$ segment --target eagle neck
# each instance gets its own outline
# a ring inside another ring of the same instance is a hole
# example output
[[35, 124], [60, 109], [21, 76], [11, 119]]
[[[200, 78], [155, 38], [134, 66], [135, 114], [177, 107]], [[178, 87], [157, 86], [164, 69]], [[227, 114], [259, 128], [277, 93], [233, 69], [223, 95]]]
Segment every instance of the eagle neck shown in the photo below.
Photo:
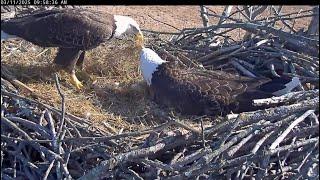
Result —
[[140, 66], [142, 74], [144, 79], [147, 83], [150, 86], [152, 82], [152, 78], [155, 72], [158, 71], [159, 67], [166, 63], [167, 61], [164, 60], [159, 57], [158, 54], [151, 49], [149, 48], [142, 48], [140, 55]]
[[110, 38], [108, 40], [112, 39], [114, 37], [116, 30], [117, 27], [114, 19], [112, 26], [113, 24], [112, 29], [113, 27], [112, 32]]

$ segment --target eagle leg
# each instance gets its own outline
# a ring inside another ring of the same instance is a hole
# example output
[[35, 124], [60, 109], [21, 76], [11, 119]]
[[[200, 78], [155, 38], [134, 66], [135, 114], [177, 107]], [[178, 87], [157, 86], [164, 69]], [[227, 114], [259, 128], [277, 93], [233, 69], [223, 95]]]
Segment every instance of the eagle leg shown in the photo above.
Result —
[[82, 84], [78, 79], [75, 74], [75, 68], [80, 55], [80, 50], [72, 48], [59, 48], [58, 51], [57, 55], [55, 58], [54, 63], [55, 63], [62, 66], [68, 73], [70, 73], [71, 84], [75, 86], [78, 90], [82, 88], [83, 86]]
[[80, 55], [76, 64], [79, 68], [82, 72], [83, 71], [83, 67], [85, 54], [85, 51], [82, 51]]

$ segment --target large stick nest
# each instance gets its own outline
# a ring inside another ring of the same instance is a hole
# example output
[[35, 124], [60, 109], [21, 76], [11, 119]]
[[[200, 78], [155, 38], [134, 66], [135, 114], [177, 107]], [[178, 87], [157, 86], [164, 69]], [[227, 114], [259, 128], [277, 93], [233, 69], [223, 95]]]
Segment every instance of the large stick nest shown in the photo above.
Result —
[[[207, 20], [205, 28], [185, 29], [166, 40], [161, 33], [154, 33], [146, 36], [153, 37], [151, 45], [163, 58], [177, 61], [177, 65], [188, 67], [206, 68], [211, 70], [220, 69], [245, 76], [266, 77], [272, 78], [284, 75], [299, 77], [303, 84], [293, 92], [279, 97], [264, 99], [258, 99], [253, 102], [256, 106], [266, 105], [270, 107], [262, 110], [229, 115], [225, 117], [186, 117], [161, 108], [149, 101], [144, 90], [131, 92], [132, 84], [140, 82], [141, 78], [136, 70], [138, 63], [127, 64], [128, 68], [120, 64], [118, 69], [99, 72], [102, 76], [107, 71], [112, 82], [119, 81], [125, 85], [110, 89], [125, 96], [109, 99], [119, 105], [119, 109], [108, 108], [103, 111], [113, 110], [114, 114], [109, 114], [98, 121], [93, 118], [72, 110], [73, 102], [68, 96], [76, 97], [72, 91], [59, 79], [57, 73], [53, 78], [34, 75], [40, 81], [45, 81], [47, 94], [38, 94], [45, 89], [38, 89], [41, 85], [29, 87], [32, 83], [24, 83], [16, 79], [19, 70], [9, 62], [29, 51], [24, 49], [22, 44], [13, 42], [5, 43], [1, 50], [3, 55], [1, 74], [1, 171], [3, 179], [21, 178], [38, 179], [61, 179], [65, 178], [96, 179], [106, 178], [111, 179], [154, 179], [158, 178], [181, 179], [212, 179], [229, 178], [242, 179], [252, 177], [256, 179], [269, 178], [284, 179], [319, 178], [319, 50], [319, 41], [314, 34], [294, 30], [294, 26], [280, 29], [275, 26], [280, 22], [289, 23], [302, 16], [310, 17], [318, 15], [311, 11], [299, 12], [281, 16], [277, 10], [275, 15], [268, 18], [253, 19], [249, 22], [242, 19], [235, 19], [232, 15], [224, 16], [218, 25], [209, 26]], [[246, 36], [235, 40], [227, 34], [233, 31], [240, 32], [240, 28]], [[88, 99], [99, 100], [92, 98], [93, 91], [85, 90], [83, 102]], [[98, 47], [98, 52], [92, 52], [92, 58], [105, 58]], [[88, 64], [89, 72], [96, 73], [95, 68], [102, 64]], [[58, 100], [54, 102], [47, 101], [54, 93]], [[237, 10], [234, 14], [241, 13], [245, 16], [245, 10]], [[130, 77], [119, 77], [123, 72], [128, 73]], [[25, 70], [22, 79], [31, 74]], [[100, 86], [109, 86], [109, 82]], [[203, 6], [202, 13], [206, 12]], [[118, 53], [116, 58], [121, 59]], [[129, 105], [135, 108], [124, 107]], [[47, 56], [53, 56], [48, 52]]]

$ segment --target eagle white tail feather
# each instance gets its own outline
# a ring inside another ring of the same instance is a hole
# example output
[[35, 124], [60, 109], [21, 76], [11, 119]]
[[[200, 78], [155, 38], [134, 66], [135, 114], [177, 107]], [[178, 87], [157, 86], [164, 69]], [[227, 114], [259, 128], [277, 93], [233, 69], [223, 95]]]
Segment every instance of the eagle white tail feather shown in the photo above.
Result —
[[18, 37], [14, 35], [11, 35], [7, 33], [2, 30], [1, 31], [1, 41], [13, 38], [14, 38]]
[[272, 93], [272, 94], [276, 96], [280, 96], [286, 94], [290, 92], [295, 88], [301, 84], [301, 83], [298, 77], [293, 77], [291, 81], [289, 83], [285, 84], [285, 87], [287, 88], [282, 89]]

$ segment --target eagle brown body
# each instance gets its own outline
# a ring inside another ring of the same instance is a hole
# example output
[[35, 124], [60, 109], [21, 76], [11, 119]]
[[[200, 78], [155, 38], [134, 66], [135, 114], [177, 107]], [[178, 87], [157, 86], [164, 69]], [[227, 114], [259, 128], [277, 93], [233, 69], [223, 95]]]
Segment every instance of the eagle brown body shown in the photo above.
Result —
[[[101, 43], [106, 41], [112, 38], [114, 31], [116, 27], [114, 22], [113, 15], [105, 13], [100, 13], [93, 11], [78, 9], [57, 9], [53, 10], [37, 11], [31, 14], [1, 22], [1, 30], [8, 33], [22, 38], [36, 45], [43, 47], [58, 47], [58, 53], [55, 59], [55, 63], [66, 67], [71, 66], [76, 63], [79, 57], [81, 57], [79, 64], [82, 63], [84, 56], [84, 51], [92, 49], [96, 47]], [[83, 52], [81, 56], [79, 54]]]
[[77, 87], [77, 89], [81, 89], [83, 85], [77, 78], [75, 75], [75, 66], [78, 65], [81, 69], [83, 64], [85, 55], [85, 51], [95, 48], [100, 44], [113, 38], [117, 38], [128, 35], [135, 35], [136, 45], [138, 46], [143, 43], [143, 35], [137, 22], [128, 16], [115, 15], [84, 9], [54, 9], [52, 10], [42, 10], [34, 12], [31, 14], [7, 20], [1, 21], [1, 39], [6, 39], [18, 36], [39, 46], [46, 47], [58, 47], [58, 52], [54, 62], [67, 70], [71, 76], [71, 83]]
[[270, 79], [254, 79], [241, 76], [238, 76], [221, 71], [210, 71], [195, 69], [185, 69], [177, 68], [171, 63], [167, 63], [159, 66], [157, 70], [153, 75], [150, 87], [150, 92], [153, 98], [158, 103], [170, 107], [174, 107], [184, 114], [192, 114], [201, 115], [205, 114], [210, 115], [222, 115], [231, 111], [235, 112], [252, 110], [257, 109], [251, 105], [253, 99], [270, 97], [273, 94], [263, 92], [258, 90], [259, 86], [270, 81]]
[[[282, 92], [287, 93], [283, 90], [293, 90], [289, 87], [295, 87], [299, 82], [294, 81], [290, 78], [268, 79], [270, 78], [252, 78], [229, 73], [222, 71], [214, 71], [197, 68], [187, 68], [177, 65], [169, 56], [162, 59], [159, 55], [149, 48], [143, 48], [140, 57], [140, 64], [143, 76], [148, 85], [152, 99], [159, 104], [166, 107], [171, 107], [177, 110], [183, 114], [194, 115], [224, 115], [232, 111], [238, 113], [248, 111], [257, 110], [258, 108], [252, 105], [253, 99], [266, 98], [274, 96], [274, 93]], [[260, 106], [259, 108], [264, 108]]]

